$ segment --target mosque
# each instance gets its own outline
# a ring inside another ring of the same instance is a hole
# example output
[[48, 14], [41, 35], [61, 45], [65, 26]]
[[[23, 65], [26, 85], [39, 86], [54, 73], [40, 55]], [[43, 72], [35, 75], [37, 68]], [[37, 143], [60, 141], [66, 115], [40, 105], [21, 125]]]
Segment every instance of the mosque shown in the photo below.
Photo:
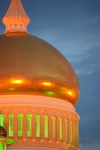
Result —
[[75, 109], [75, 105], [79, 99], [80, 91], [78, 80], [76, 75], [73, 69], [70, 64], [64, 56], [55, 48], [51, 45], [45, 41], [41, 39], [30, 34], [27, 30], [27, 25], [29, 24], [30, 20], [25, 11], [22, 4], [21, 0], [11, 0], [11, 2], [7, 12], [2, 20], [5, 26], [5, 31], [0, 37], [0, 150], [64, 150], [79, 150], [79, 120], [80, 118]]

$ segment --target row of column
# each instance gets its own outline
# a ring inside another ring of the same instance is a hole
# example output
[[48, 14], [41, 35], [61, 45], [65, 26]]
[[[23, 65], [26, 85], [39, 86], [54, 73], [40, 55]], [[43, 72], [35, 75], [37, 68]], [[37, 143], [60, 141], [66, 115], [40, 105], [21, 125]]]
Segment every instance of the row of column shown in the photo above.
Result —
[[78, 122], [68, 118], [53, 116], [45, 115], [43, 116], [39, 114], [34, 115], [30, 114], [25, 115], [20, 113], [16, 115], [12, 114], [4, 115], [5, 114], [0, 114], [0, 125], [4, 127], [7, 120], [8, 124], [8, 133], [9, 137], [14, 137], [15, 139], [19, 137], [23, 137], [24, 139], [28, 137], [30, 137], [34, 138], [34, 139], [39, 137], [39, 138], [43, 139], [47, 138], [50, 140], [55, 140], [60, 141], [60, 140], [65, 142], [70, 143], [78, 147], [78, 141], [79, 137], [78, 130]]

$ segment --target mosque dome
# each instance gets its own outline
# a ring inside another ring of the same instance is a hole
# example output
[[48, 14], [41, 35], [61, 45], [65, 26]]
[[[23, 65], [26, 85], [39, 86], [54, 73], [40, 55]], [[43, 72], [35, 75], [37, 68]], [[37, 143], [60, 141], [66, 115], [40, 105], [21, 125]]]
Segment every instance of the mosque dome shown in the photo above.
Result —
[[[3, 19], [3, 21], [6, 26], [6, 30], [3, 35], [0, 35], [0, 95], [31, 95], [46, 96], [58, 98], [65, 100], [75, 105], [78, 100], [79, 96], [79, 85], [77, 77], [73, 69], [70, 64], [67, 60], [58, 50], [48, 43], [41, 39], [37, 37], [33, 36], [29, 34], [28, 33], [26, 29], [28, 22], [29, 24], [29, 19], [24, 11], [20, 0], [12, 0], [9, 8], [7, 13], [6, 14]], [[20, 26], [20, 21], [21, 19], [22, 26]], [[24, 20], [22, 24], [23, 17], [24, 15]], [[13, 21], [14, 17], [15, 15], [15, 21]], [[25, 23], [26, 20], [26, 25]], [[15, 25], [16, 22], [16, 27]]]
[[5, 129], [1, 126], [0, 127], [0, 136], [6, 137], [7, 135], [7, 133]]
[[11, 32], [0, 36], [0, 94], [8, 95], [9, 94], [22, 94], [26, 95], [29, 94], [42, 95], [54, 97], [67, 100], [73, 104], [77, 102], [79, 95], [79, 86], [78, 82], [77, 77], [69, 62], [66, 59], [58, 50], [48, 43], [41, 39], [23, 32]]

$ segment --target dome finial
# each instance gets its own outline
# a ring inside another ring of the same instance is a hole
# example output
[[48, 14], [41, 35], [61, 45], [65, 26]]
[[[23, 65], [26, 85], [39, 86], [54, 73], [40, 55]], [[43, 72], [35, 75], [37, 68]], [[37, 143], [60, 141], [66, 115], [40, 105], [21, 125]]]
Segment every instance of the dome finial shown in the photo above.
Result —
[[27, 15], [22, 5], [21, 0], [11, 0], [11, 1], [10, 5], [6, 14], [2, 20], [2, 21], [5, 25], [6, 27], [6, 31], [3, 33], [12, 32], [16, 32], [18, 31], [23, 32], [27, 32], [27, 25], [29, 24], [30, 20], [30, 19]]

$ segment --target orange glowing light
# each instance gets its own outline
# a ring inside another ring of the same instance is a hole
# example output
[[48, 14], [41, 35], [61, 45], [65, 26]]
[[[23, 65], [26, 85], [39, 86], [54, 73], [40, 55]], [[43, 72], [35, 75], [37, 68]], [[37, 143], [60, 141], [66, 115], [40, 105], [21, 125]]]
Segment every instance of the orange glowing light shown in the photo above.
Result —
[[51, 86], [53, 84], [49, 82], [43, 82], [42, 84], [47, 86]]
[[11, 83], [16, 84], [20, 84], [24, 83], [24, 80], [20, 79], [15, 79], [11, 80]]
[[62, 93], [66, 93], [68, 95], [72, 97], [75, 97], [76, 95], [74, 91], [70, 89], [63, 87], [61, 87], [62, 91]]
[[76, 97], [76, 93], [73, 91], [67, 91], [67, 94], [74, 98]]
[[73, 92], [71, 91], [67, 91], [67, 92], [71, 97], [73, 94]]

